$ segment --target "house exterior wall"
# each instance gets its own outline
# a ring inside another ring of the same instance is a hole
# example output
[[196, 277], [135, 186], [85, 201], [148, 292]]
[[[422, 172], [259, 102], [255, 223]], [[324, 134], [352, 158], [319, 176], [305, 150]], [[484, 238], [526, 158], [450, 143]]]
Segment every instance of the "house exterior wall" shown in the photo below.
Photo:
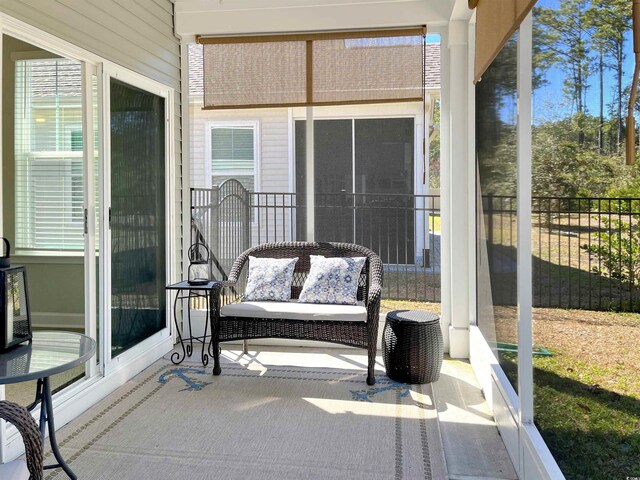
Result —
[[[53, 1], [31, 0], [3, 0], [0, 4], [0, 11], [58, 37], [148, 77], [174, 88], [176, 92], [180, 92], [180, 58], [179, 39], [173, 34], [173, 3], [169, 0], [137, 0], [133, 2], [125, 2], [114, 0], [67, 0]], [[178, 108], [175, 115], [179, 115]]]
[[258, 126], [258, 139], [259, 143], [257, 191], [274, 192], [284, 192], [289, 191], [288, 114], [288, 108], [213, 111], [207, 110], [202, 110], [199, 103], [192, 103], [190, 108], [191, 122], [191, 186], [198, 188], [209, 188], [211, 184], [211, 169], [207, 160], [208, 156], [206, 144], [207, 130], [207, 125], [212, 122], [257, 121]]
[[[207, 125], [212, 122], [254, 121], [258, 123], [259, 146], [258, 165], [259, 175], [256, 192], [290, 192], [296, 190], [292, 179], [294, 158], [290, 158], [293, 152], [292, 148], [294, 139], [289, 136], [293, 134], [293, 121], [306, 119], [305, 108], [279, 108], [224, 110], [202, 110], [200, 100], [193, 98], [190, 106], [191, 124], [191, 187], [200, 188], [207, 188], [211, 187], [210, 169], [206, 144]], [[422, 104], [418, 103], [409, 104], [389, 104], [340, 107], [315, 107], [314, 118], [319, 119], [381, 118], [402, 117], [414, 117], [416, 126], [422, 126]]]
[[[191, 186], [197, 188], [211, 188], [211, 178], [210, 153], [207, 139], [211, 123], [255, 122], [257, 126], [258, 144], [255, 191], [268, 193], [295, 192], [294, 121], [306, 119], [306, 108], [280, 108], [221, 110], [202, 110], [201, 96], [192, 96], [190, 106], [190, 152]], [[411, 189], [418, 194], [428, 193], [428, 185], [422, 185], [422, 158], [421, 154], [423, 119], [423, 105], [419, 102], [399, 104], [359, 105], [314, 108], [314, 119], [391, 118], [414, 117], [414, 184]], [[287, 241], [296, 240], [294, 218], [289, 208], [261, 208], [253, 214], [250, 243], [255, 244], [270, 241]], [[263, 206], [267, 203], [281, 205], [295, 202], [294, 198], [267, 195], [258, 197], [258, 203]], [[225, 226], [221, 231], [225, 232], [218, 241], [211, 239], [215, 243], [236, 244], [229, 236], [230, 226]], [[425, 238], [416, 238], [416, 254], [421, 262]], [[217, 260], [229, 263], [235, 259], [224, 257]], [[225, 252], [231, 256], [234, 252]], [[431, 91], [434, 96], [438, 91]]]
[[[181, 107], [180, 40], [174, 33], [173, 0], [138, 0], [134, 1], [102, 0], [1, 0], [0, 12], [4, 13], [131, 70], [168, 86], [174, 89], [176, 171], [175, 198], [182, 199], [181, 158]], [[176, 208], [176, 225], [182, 225], [181, 208]], [[180, 227], [174, 244], [181, 245]]]

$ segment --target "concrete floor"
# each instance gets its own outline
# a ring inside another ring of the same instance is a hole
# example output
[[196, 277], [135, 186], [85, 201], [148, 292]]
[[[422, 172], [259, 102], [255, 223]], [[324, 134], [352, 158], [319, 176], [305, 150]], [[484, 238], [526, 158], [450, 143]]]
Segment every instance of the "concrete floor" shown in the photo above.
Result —
[[[432, 385], [439, 418], [440, 429], [448, 473], [450, 480], [514, 480], [518, 478], [471, 367], [468, 362], [445, 358], [442, 368], [440, 379]], [[366, 368], [368, 358], [360, 350], [341, 348], [311, 348], [249, 345], [249, 354], [243, 355], [241, 350], [223, 350], [223, 356], [257, 370], [263, 369], [267, 365], [290, 365], [314, 367], [320, 365], [331, 368]], [[384, 370], [382, 358], [378, 357], [377, 364], [379, 369]]]
[[[476, 379], [468, 362], [445, 358], [439, 381], [432, 383], [449, 480], [516, 480], [517, 476]], [[367, 364], [367, 357], [365, 351], [348, 348], [291, 347], [272, 345], [261, 346], [250, 345], [248, 354], [243, 354], [240, 345], [228, 345], [228, 349], [222, 350], [222, 356], [245, 365], [248, 369], [265, 370], [270, 366], [292, 365], [311, 368], [320, 365], [328, 368], [363, 369], [363, 382]], [[33, 392], [32, 388], [11, 392], [10, 398], [25, 394], [24, 400], [31, 399]], [[194, 356], [187, 359], [185, 363], [199, 363], [199, 349], [195, 349]], [[384, 368], [382, 357], [377, 358], [378, 375], [383, 374]]]
[[445, 359], [439, 380], [432, 385], [439, 418], [440, 428], [448, 471], [450, 480], [513, 480], [518, 478], [477, 381], [469, 363], [457, 360]]

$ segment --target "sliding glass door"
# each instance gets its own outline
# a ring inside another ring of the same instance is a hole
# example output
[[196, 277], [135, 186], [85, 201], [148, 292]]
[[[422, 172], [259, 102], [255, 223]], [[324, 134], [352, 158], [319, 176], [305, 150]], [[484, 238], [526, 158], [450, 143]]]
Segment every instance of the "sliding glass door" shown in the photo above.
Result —
[[[415, 263], [416, 224], [413, 200], [414, 186], [414, 118], [365, 118], [361, 119], [323, 119], [314, 121], [315, 232], [317, 241], [336, 241], [357, 243], [368, 247], [379, 253], [385, 263], [410, 265]], [[296, 233], [298, 239], [304, 239], [306, 234], [306, 121], [298, 120], [295, 124], [295, 158], [297, 203]]]
[[[97, 78], [95, 65], [74, 58], [61, 56], [40, 45], [9, 35], [2, 35], [4, 65], [2, 102], [4, 112], [2, 170], [2, 235], [11, 241], [12, 263], [25, 265], [32, 326], [34, 330], [72, 331], [96, 337], [96, 312], [95, 239], [90, 227], [95, 225], [95, 162], [97, 154], [94, 115], [97, 110]], [[52, 377], [52, 391], [57, 393], [97, 372], [96, 358], [84, 365]], [[22, 404], [31, 403], [35, 385], [21, 384], [7, 387], [5, 391], [6, 398]]]
[[165, 125], [166, 111], [165, 98], [116, 79], [110, 78], [110, 194], [111, 206], [109, 210], [111, 267], [111, 356], [115, 357], [167, 327], [165, 286], [167, 282], [165, 259], [167, 255], [166, 234], [166, 136]]
[[[354, 224], [352, 204], [353, 200], [352, 120], [323, 120], [314, 122], [314, 170], [316, 207], [315, 214], [315, 224], [316, 240], [325, 241], [354, 242], [353, 229]], [[298, 205], [306, 205], [306, 121], [296, 121], [295, 129], [296, 189]], [[298, 239], [303, 240], [306, 235], [306, 212], [301, 207], [298, 212], [296, 226]]]

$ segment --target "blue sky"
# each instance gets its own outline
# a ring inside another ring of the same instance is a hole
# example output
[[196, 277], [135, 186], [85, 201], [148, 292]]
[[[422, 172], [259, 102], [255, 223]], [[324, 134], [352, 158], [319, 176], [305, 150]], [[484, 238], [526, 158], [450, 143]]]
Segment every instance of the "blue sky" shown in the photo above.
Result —
[[[553, 119], [563, 117], [572, 112], [572, 105], [563, 92], [564, 72], [555, 66], [547, 71], [546, 78], [548, 84], [534, 92], [534, 115], [539, 120], [543, 118]], [[599, 88], [597, 75], [593, 75], [589, 80], [589, 87], [587, 91], [586, 105], [589, 115], [599, 115]], [[633, 50], [631, 38], [632, 34], [629, 30], [625, 47], [626, 58], [623, 68], [623, 88], [630, 83], [633, 70]], [[614, 74], [612, 70], [605, 70], [604, 85], [605, 116], [609, 116], [606, 104], [610, 103], [615, 85]], [[538, 0], [537, 6], [557, 8], [560, 0]]]

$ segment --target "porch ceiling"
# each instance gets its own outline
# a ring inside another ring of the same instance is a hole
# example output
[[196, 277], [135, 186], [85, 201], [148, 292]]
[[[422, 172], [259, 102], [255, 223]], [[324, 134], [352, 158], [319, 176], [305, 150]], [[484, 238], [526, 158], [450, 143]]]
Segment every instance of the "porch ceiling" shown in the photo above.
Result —
[[379, 28], [423, 24], [433, 26], [447, 24], [449, 20], [467, 14], [467, 0], [220, 0], [216, 1], [198, 0], [175, 0], [175, 33], [184, 37], [198, 35], [226, 35], [256, 33], [265, 33], [366, 28]]

